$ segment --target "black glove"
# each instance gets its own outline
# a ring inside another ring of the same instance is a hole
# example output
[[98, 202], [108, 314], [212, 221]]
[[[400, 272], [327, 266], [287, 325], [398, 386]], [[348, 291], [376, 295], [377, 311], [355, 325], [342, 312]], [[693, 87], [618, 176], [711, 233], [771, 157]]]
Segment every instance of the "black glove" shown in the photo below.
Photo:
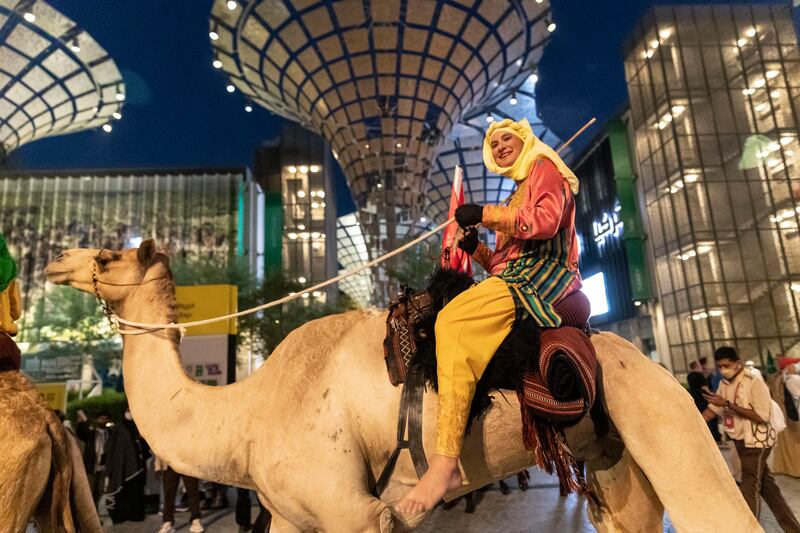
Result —
[[470, 255], [473, 255], [477, 248], [479, 243], [478, 235], [478, 231], [474, 227], [466, 230], [462, 238], [458, 242], [458, 247], [463, 250]]
[[481, 223], [483, 212], [483, 206], [475, 204], [465, 204], [457, 208], [455, 212], [455, 217], [458, 224], [463, 228], [467, 228]]

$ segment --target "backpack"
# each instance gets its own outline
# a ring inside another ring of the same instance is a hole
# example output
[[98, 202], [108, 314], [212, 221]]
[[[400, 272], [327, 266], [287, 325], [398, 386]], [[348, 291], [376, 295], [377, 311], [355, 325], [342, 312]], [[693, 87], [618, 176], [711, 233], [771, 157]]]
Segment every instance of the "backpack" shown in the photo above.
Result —
[[774, 429], [777, 434], [784, 430], [787, 426], [783, 412], [778, 404], [773, 400], [771, 400], [771, 407], [769, 421], [770, 426]]

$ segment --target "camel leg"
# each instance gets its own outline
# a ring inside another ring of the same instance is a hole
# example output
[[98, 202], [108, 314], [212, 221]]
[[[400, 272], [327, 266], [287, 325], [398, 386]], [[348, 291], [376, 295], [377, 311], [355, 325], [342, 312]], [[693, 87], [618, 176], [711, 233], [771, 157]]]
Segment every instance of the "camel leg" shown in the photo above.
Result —
[[636, 464], [628, 451], [624, 450], [622, 456], [612, 465], [604, 464], [602, 459], [587, 462], [587, 479], [590, 489], [596, 496], [600, 503], [599, 508], [590, 502], [588, 511], [590, 520], [599, 533], [654, 533], [663, 531], [663, 517], [664, 509], [650, 483]]
[[301, 530], [295, 526], [287, 520], [273, 511], [269, 511], [272, 513], [272, 519], [270, 529], [270, 533], [301, 533]]
[[603, 372], [605, 405], [632, 458], [649, 481], [678, 532], [715, 531], [730, 533], [763, 531], [745, 502], [703, 420], [688, 393], [669, 372], [643, 356], [632, 344], [614, 335], [600, 334], [592, 337]]
[[587, 482], [590, 489], [599, 502], [598, 507], [590, 498], [588, 508], [590, 520], [599, 533], [642, 533], [661, 532], [663, 528], [663, 517], [664, 509], [649, 482], [626, 449], [615, 426], [611, 423], [607, 434], [598, 439], [595, 434], [592, 422], [587, 416], [580, 423], [567, 429], [565, 433], [570, 450], [578, 461], [586, 462]]

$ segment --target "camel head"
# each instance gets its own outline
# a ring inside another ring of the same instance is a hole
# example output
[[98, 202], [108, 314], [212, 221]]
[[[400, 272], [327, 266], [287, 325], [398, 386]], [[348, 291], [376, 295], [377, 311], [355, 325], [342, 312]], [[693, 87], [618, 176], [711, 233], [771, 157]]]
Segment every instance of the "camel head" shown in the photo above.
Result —
[[45, 274], [48, 280], [57, 284], [68, 285], [88, 293], [96, 295], [113, 305], [123, 301], [144, 283], [151, 281], [170, 277], [167, 258], [156, 250], [156, 246], [154, 240], [144, 240], [138, 248], [119, 251], [114, 251], [105, 249], [77, 248], [66, 250], [45, 268]]

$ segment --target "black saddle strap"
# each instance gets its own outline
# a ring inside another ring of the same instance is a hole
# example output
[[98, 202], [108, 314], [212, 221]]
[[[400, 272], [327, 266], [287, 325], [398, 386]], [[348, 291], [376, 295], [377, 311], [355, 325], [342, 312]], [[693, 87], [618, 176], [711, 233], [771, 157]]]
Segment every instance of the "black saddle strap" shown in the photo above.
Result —
[[417, 475], [421, 478], [428, 468], [422, 440], [422, 412], [424, 388], [424, 378], [419, 370], [414, 369], [409, 372], [405, 381], [402, 393], [398, 419], [397, 438], [397, 445], [376, 483], [374, 494], [378, 498], [385, 489], [393, 472], [400, 453], [404, 448], [409, 450]]

